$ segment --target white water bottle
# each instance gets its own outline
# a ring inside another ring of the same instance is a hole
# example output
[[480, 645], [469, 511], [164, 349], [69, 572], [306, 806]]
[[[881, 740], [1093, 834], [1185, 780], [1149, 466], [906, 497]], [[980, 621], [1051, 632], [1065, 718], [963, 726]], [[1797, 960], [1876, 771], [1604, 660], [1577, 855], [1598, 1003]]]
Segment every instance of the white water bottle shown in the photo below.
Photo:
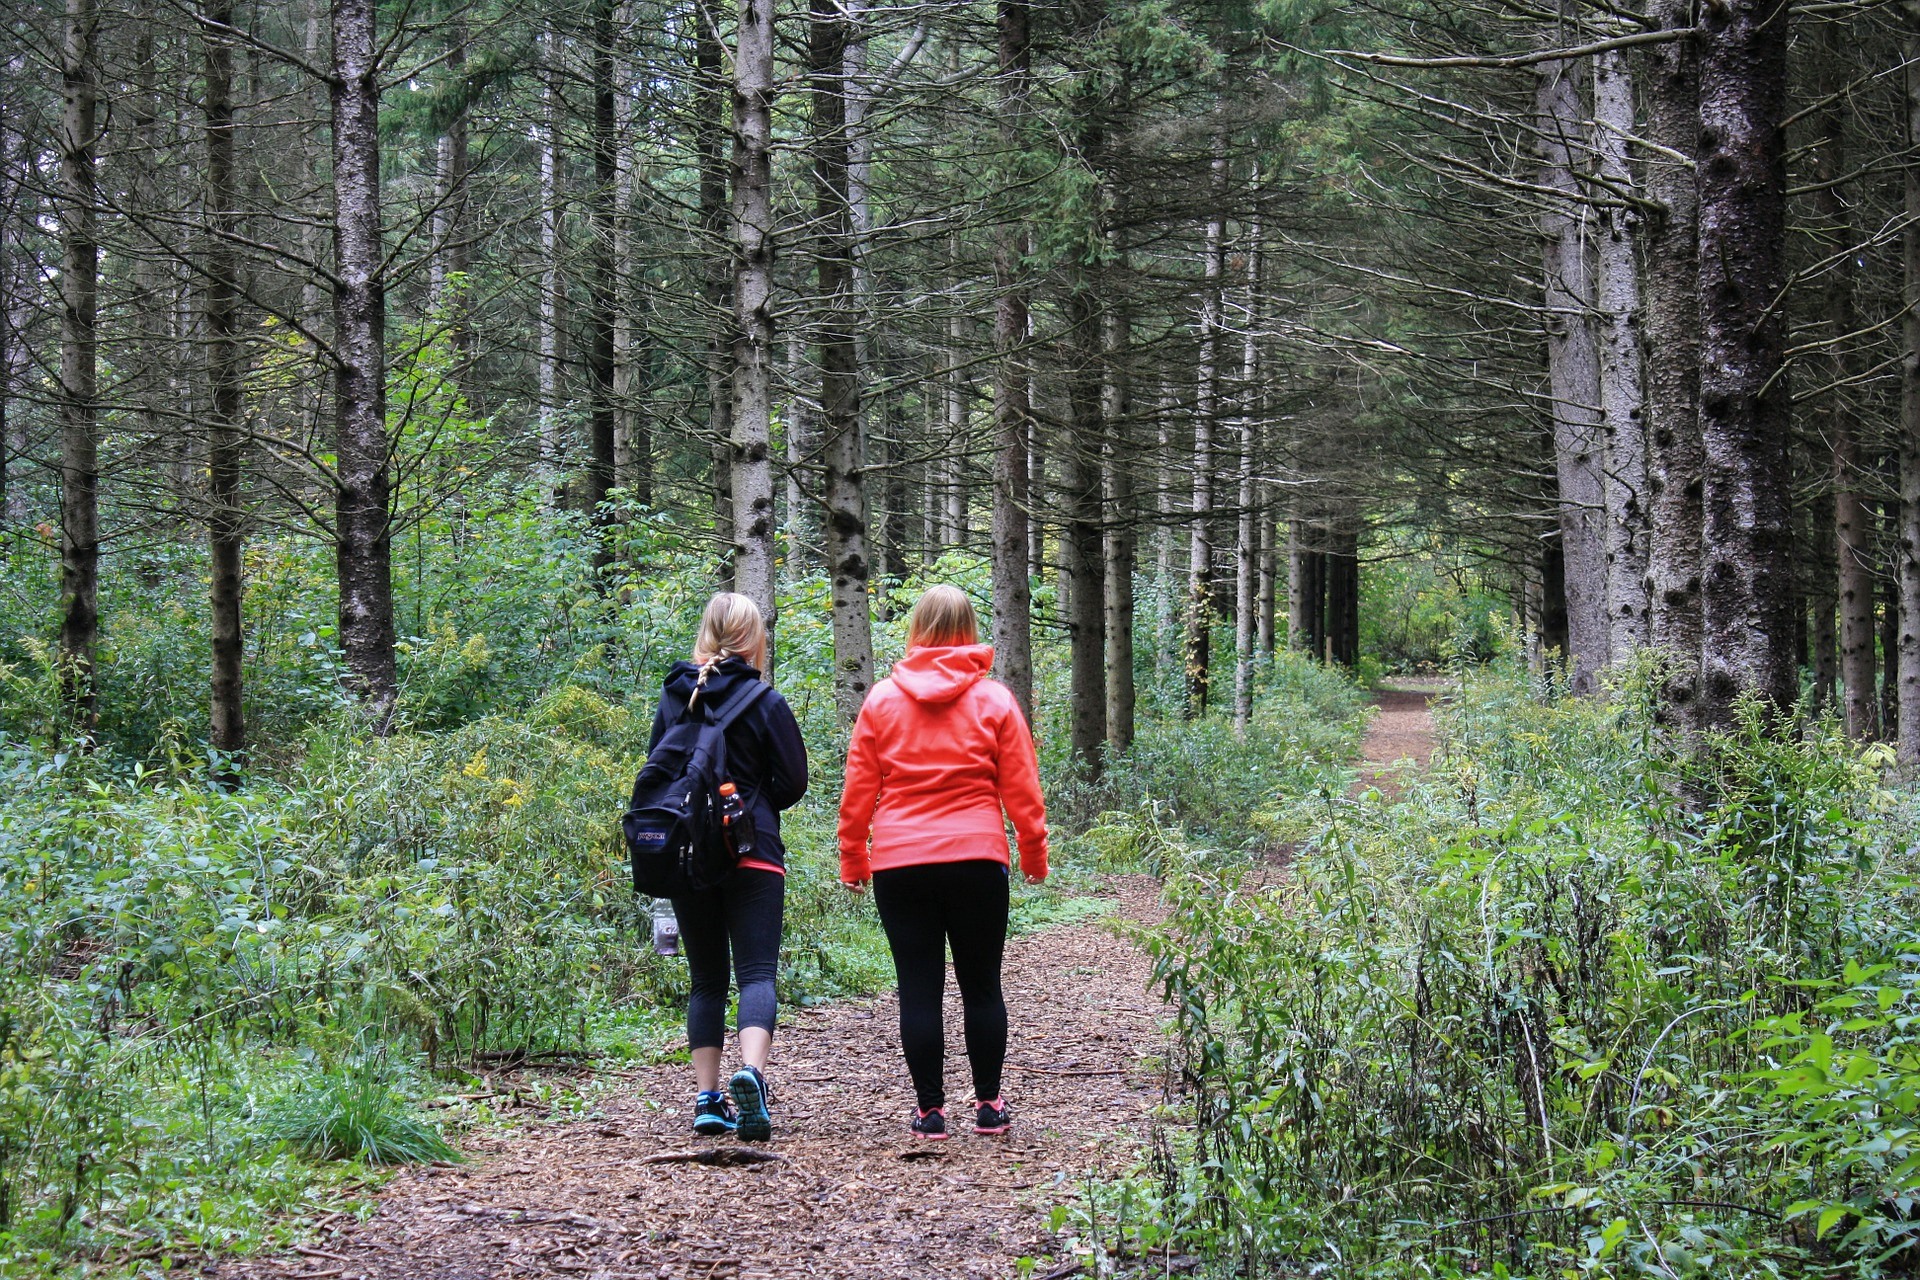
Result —
[[664, 898], [654, 900], [651, 911], [653, 951], [658, 955], [671, 957], [680, 955], [679, 925], [670, 901]]

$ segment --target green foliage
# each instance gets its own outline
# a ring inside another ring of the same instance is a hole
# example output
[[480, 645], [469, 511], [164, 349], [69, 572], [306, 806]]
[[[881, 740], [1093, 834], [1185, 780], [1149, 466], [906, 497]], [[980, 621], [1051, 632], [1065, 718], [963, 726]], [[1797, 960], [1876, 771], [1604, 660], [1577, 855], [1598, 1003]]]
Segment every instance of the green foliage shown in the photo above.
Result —
[[1479, 664], [1495, 656], [1505, 647], [1498, 623], [1510, 614], [1510, 603], [1487, 592], [1470, 565], [1448, 562], [1431, 546], [1403, 545], [1409, 540], [1402, 534], [1374, 550], [1361, 577], [1360, 628], [1361, 649], [1393, 671], [1431, 669], [1456, 661]]
[[454, 1160], [460, 1158], [432, 1126], [421, 1119], [415, 1105], [394, 1087], [385, 1073], [363, 1063], [309, 1075], [270, 1101], [260, 1112], [260, 1130], [265, 1137], [286, 1142], [311, 1159], [355, 1159], [377, 1164], [399, 1164]]
[[1079, 826], [1108, 811], [1136, 814], [1156, 811], [1175, 817], [1189, 841], [1229, 852], [1270, 845], [1276, 833], [1272, 805], [1280, 797], [1296, 800], [1339, 788], [1332, 764], [1354, 755], [1365, 720], [1365, 706], [1355, 686], [1337, 671], [1286, 651], [1262, 661], [1257, 669], [1255, 714], [1245, 733], [1235, 731], [1229, 714], [1216, 710], [1197, 720], [1159, 719], [1141, 725], [1131, 750], [1109, 758], [1101, 778], [1090, 783], [1079, 776], [1060, 748], [1065, 734], [1056, 734], [1046, 754], [1050, 811]]
[[1144, 1223], [1169, 1224], [1223, 1276], [1331, 1267], [1351, 1276], [1525, 1275], [1867, 1274], [1910, 1240], [1913, 1184], [1910, 920], [1916, 907], [1902, 818], [1859, 753], [1834, 740], [1774, 741], [1754, 719], [1705, 753], [1706, 766], [1674, 753], [1652, 724], [1642, 681], [1603, 703], [1541, 699], [1523, 672], [1503, 667], [1469, 679], [1442, 716], [1447, 748], [1402, 803], [1331, 799], [1286, 880], [1187, 855], [1177, 834], [1134, 826], [1171, 869], [1172, 928], [1151, 940], [1158, 975], [1175, 1007], [1188, 1119], [1133, 1185], [1134, 1216], [1109, 1218], [1105, 1237], [1126, 1254], [1152, 1247]]

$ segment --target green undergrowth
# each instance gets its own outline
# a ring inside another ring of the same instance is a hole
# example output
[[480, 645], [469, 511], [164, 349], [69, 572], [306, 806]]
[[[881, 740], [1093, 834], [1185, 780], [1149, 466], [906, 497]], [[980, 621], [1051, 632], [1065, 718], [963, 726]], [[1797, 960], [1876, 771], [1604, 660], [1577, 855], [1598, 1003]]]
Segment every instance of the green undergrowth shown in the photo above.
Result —
[[[322, 686], [334, 679], [326, 636], [264, 637], [249, 660], [274, 665], [261, 684], [284, 680], [288, 706], [261, 716], [263, 748], [237, 791], [215, 788], [165, 676], [184, 659], [162, 653], [167, 618], [117, 619], [113, 678], [151, 672], [149, 718], [121, 715], [125, 734], [87, 755], [59, 749], [60, 725], [40, 719], [53, 673], [24, 657], [0, 674], [0, 1013], [0, 1275], [136, 1275], [176, 1261], [283, 1245], [323, 1210], [360, 1212], [392, 1163], [445, 1158], [464, 1129], [534, 1116], [586, 1114], [615, 1077], [601, 1068], [680, 1057], [685, 962], [653, 956], [617, 843], [614, 821], [644, 750], [658, 671], [686, 646], [698, 579], [668, 557], [655, 593], [623, 596], [617, 646], [584, 609], [563, 608], [544, 660], [528, 655], [542, 612], [567, 599], [568, 550], [543, 569], [508, 535], [498, 556], [439, 567], [492, 601], [503, 631], [469, 630], [479, 615], [423, 611], [425, 636], [409, 651], [401, 731], [373, 740]], [[1089, 784], [1066, 759], [1051, 709], [1039, 721], [1044, 777], [1053, 805], [1055, 878], [1039, 888], [1015, 885], [1013, 927], [1022, 932], [1091, 921], [1111, 911], [1100, 877], [1149, 866], [1148, 850], [1112, 839], [1112, 811], [1149, 812], [1223, 852], [1258, 846], [1266, 837], [1243, 811], [1302, 786], [1336, 791], [1362, 714], [1349, 681], [1285, 657], [1261, 666], [1256, 724], [1243, 738], [1217, 714], [1193, 723], [1144, 716], [1139, 741]], [[824, 583], [802, 580], [782, 607], [780, 682], [815, 749], [812, 792], [782, 823], [791, 853], [780, 996], [789, 1006], [875, 992], [892, 984], [892, 965], [870, 902], [840, 890], [833, 848], [838, 793]], [[292, 611], [310, 606], [300, 556], [263, 553], [258, 589]], [[909, 582], [895, 586], [878, 640], [883, 662], [896, 652]], [[1040, 705], [1056, 707], [1065, 685], [1058, 653], [1041, 650]], [[950, 556], [927, 574], [971, 583], [983, 566]]]
[[1169, 873], [1170, 924], [1149, 939], [1157, 976], [1176, 1012], [1176, 1074], [1182, 1084], [1139, 1171], [1063, 1207], [1059, 1230], [1103, 1271], [1158, 1276], [1179, 1255], [1204, 1276], [1888, 1276], [1915, 1273], [1920, 1248], [1920, 898], [1913, 878], [1920, 798], [1883, 785], [1884, 748], [1862, 751], [1821, 725], [1794, 742], [1771, 741], [1757, 718], [1698, 752], [1684, 751], [1652, 722], [1646, 680], [1630, 681], [1603, 702], [1572, 700], [1506, 663], [1471, 673], [1438, 715], [1444, 749], [1398, 803], [1372, 793], [1294, 806], [1286, 822], [1319, 812], [1286, 877], [1198, 850], [1171, 825], [1115, 819], [1106, 838], [1150, 849]]

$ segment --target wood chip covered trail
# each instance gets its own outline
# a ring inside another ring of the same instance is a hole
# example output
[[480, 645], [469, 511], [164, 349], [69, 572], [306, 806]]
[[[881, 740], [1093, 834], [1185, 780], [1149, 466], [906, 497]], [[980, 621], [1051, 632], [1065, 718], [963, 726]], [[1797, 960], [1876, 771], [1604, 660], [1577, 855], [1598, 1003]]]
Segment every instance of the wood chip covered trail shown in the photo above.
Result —
[[1090, 1172], [1122, 1169], [1134, 1159], [1160, 1093], [1161, 1005], [1146, 988], [1150, 963], [1113, 921], [1154, 919], [1159, 889], [1149, 878], [1114, 879], [1115, 915], [1011, 939], [1005, 969], [1011, 1028], [1005, 1091], [1016, 1125], [1003, 1139], [973, 1136], [957, 994], [949, 974], [947, 1079], [955, 1136], [944, 1143], [912, 1139], [905, 1130], [913, 1099], [899, 1051], [894, 997], [783, 1012], [770, 1077], [775, 1093], [775, 1159], [741, 1164], [721, 1154], [746, 1144], [697, 1138], [689, 1131], [690, 1067], [675, 1063], [635, 1072], [587, 1118], [477, 1133], [464, 1145], [470, 1164], [403, 1173], [382, 1192], [373, 1218], [344, 1226], [294, 1255], [221, 1270], [253, 1276], [434, 1280], [561, 1275], [599, 1278], [1008, 1277], [1019, 1259], [1052, 1251], [1045, 1213]]

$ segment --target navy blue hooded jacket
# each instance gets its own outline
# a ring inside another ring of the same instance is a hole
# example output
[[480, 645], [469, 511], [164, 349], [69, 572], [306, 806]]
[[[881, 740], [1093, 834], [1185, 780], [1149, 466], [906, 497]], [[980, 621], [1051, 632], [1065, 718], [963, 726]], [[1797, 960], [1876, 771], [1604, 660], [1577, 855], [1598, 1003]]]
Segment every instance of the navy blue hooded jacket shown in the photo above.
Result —
[[[795, 716], [782, 695], [769, 688], [726, 732], [728, 770], [743, 794], [748, 813], [753, 817], [758, 841], [750, 860], [785, 867], [785, 848], [780, 836], [778, 812], [796, 805], [806, 791], [808, 776], [806, 751]], [[710, 710], [722, 710], [750, 684], [761, 679], [758, 671], [744, 660], [729, 655], [710, 674], [700, 699]], [[667, 727], [666, 708], [684, 709], [696, 686], [700, 667], [686, 660], [675, 663], [667, 675], [651, 731], [649, 753], [657, 746]]]

